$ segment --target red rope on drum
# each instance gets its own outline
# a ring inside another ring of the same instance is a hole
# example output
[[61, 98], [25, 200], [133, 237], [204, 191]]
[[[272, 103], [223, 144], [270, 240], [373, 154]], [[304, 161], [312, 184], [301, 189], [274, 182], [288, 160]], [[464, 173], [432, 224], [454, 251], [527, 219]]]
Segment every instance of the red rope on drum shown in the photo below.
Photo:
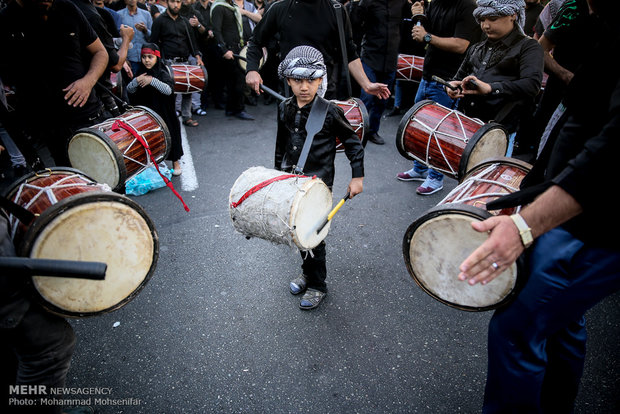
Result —
[[283, 175], [277, 176], [262, 182], [256, 185], [251, 188], [236, 202], [232, 202], [230, 205], [231, 208], [236, 208], [244, 202], [247, 198], [261, 189], [275, 182], [291, 178], [306, 177], [294, 174], [285, 174]]
[[140, 144], [146, 149], [149, 158], [152, 162], [156, 169], [156, 170], [161, 177], [165, 183], [182, 203], [184, 208], [186, 212], [189, 212], [190, 210], [178, 192], [174, 188], [172, 182], [160, 172], [158, 165], [153, 158], [149, 145], [137, 131], [133, 127], [118, 118], [112, 125], [111, 128], [113, 131], [117, 131], [121, 128], [128, 132], [137, 139]]

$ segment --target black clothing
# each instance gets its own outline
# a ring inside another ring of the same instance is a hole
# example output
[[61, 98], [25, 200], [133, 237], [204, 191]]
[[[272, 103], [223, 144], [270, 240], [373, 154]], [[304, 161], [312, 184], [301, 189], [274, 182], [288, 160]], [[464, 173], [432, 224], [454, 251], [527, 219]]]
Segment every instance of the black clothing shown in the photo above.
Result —
[[[471, 45], [480, 39], [480, 28], [473, 17], [473, 12], [476, 7], [475, 0], [435, 0], [430, 2], [425, 11], [428, 21], [428, 26], [425, 26], [426, 31], [432, 35], [448, 38], [454, 37], [469, 40]], [[432, 82], [432, 76], [435, 75], [448, 80], [455, 74], [463, 60], [464, 55], [445, 51], [429, 44], [426, 50], [423, 71], [423, 78]]]
[[159, 45], [162, 55], [162, 59], [173, 59], [177, 58], [185, 60], [190, 56], [197, 56], [199, 53], [198, 44], [194, 34], [193, 29], [186, 18], [180, 15], [175, 19], [171, 18], [167, 11], [158, 16], [154, 21], [151, 28], [150, 42], [156, 43]]
[[509, 118], [497, 119], [497, 114], [507, 105], [512, 105], [520, 107], [520, 111], [532, 112], [535, 97], [539, 93], [542, 81], [543, 65], [543, 50], [537, 41], [524, 35], [518, 27], [502, 39], [495, 41], [486, 40], [470, 47], [462, 64], [454, 78], [460, 80], [469, 75], [473, 75], [484, 82], [490, 84], [492, 91], [489, 95], [467, 95], [459, 100], [459, 109], [469, 116], [481, 119], [486, 122], [494, 120], [503, 124], [510, 131], [514, 131], [519, 120], [518, 111], [511, 113]]
[[525, 21], [523, 29], [526, 35], [533, 37], [535, 31], [535, 27], [538, 17], [544, 8], [544, 4], [538, 3], [534, 5], [525, 8]]
[[[342, 142], [345, 148], [345, 153], [350, 162], [352, 170], [352, 178], [363, 177], [364, 173], [363, 161], [364, 151], [362, 144], [347, 120], [342, 109], [333, 103], [328, 102], [329, 107], [323, 127], [314, 137], [304, 169], [306, 175], [316, 175], [324, 181], [330, 188], [333, 184], [335, 170], [334, 165], [336, 153], [336, 136]], [[306, 137], [306, 132], [305, 128], [312, 104], [299, 108], [295, 97], [291, 97], [279, 104], [279, 110], [275, 157], [275, 168], [279, 170], [288, 170], [297, 163]], [[324, 99], [317, 96], [314, 99]]]
[[396, 70], [400, 43], [400, 26], [402, 18], [403, 3], [408, 4], [406, 0], [362, 0], [358, 2], [352, 2], [350, 19], [353, 27], [359, 29], [363, 35], [361, 45], [361, 58], [366, 65], [379, 72], [392, 72]]
[[215, 38], [219, 46], [222, 55], [229, 50], [236, 54], [242, 49], [242, 39], [240, 38], [238, 26], [234, 11], [225, 6], [217, 6], [213, 8], [212, 4], [211, 22]]

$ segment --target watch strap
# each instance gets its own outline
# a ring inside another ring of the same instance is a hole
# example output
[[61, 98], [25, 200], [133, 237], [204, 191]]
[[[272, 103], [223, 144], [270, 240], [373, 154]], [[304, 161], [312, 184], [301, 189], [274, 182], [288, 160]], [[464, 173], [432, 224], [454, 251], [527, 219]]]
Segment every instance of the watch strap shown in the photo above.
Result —
[[531, 231], [531, 229], [523, 218], [520, 214], [514, 214], [510, 216], [510, 217], [516, 226], [519, 231], [520, 236], [522, 243], [526, 248], [530, 246], [533, 242], [533, 237]]

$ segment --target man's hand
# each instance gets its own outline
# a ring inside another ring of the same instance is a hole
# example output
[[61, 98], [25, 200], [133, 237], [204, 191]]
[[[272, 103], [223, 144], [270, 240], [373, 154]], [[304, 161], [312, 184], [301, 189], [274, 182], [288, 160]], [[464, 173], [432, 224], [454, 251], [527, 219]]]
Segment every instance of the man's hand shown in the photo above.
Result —
[[[424, 9], [423, 2], [419, 1], [417, 1], [412, 3], [411, 10], [412, 15], [424, 14]], [[410, 3], [412, 2], [410, 1], [409, 1]]]
[[356, 178], [352, 178], [352, 179], [349, 184], [348, 188], [349, 198], [353, 198], [354, 196], [363, 192], [363, 177], [360, 177]]
[[224, 53], [223, 58], [227, 60], [231, 60], [234, 59], [233, 52], [230, 50], [229, 50]]
[[144, 22], [139, 22], [134, 25], [135, 29], [147, 34], [148, 29]]
[[246, 75], [246, 83], [256, 94], [260, 95], [261, 91], [260, 86], [263, 82], [263, 81], [258, 71], [249, 71]]
[[381, 99], [385, 99], [389, 98], [391, 93], [387, 85], [382, 83], [369, 83], [364, 89], [366, 93], [379, 97]]
[[119, 31], [120, 35], [124, 42], [126, 41], [128, 42], [132, 40], [134, 36], [134, 29], [129, 26], [122, 24], [119, 29]]
[[71, 106], [76, 107], [83, 107], [86, 103], [90, 95], [92, 89], [94, 85], [90, 83], [87, 79], [82, 78], [75, 81], [65, 88], [62, 91], [67, 92], [64, 97], [65, 101]]
[[204, 66], [204, 63], [201, 56], [199, 55], [196, 56], [197, 65], [200, 66]]

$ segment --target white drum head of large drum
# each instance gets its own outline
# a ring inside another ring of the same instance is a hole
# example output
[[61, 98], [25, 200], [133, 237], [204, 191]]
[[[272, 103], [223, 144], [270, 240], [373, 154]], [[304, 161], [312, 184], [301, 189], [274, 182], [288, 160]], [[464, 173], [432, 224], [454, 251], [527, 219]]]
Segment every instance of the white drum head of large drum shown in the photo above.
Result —
[[[107, 184], [112, 188], [116, 188], [120, 182], [122, 173], [119, 170], [119, 155], [114, 152], [111, 146], [95, 134], [82, 131], [74, 135], [70, 141], [68, 147], [68, 155], [72, 167], [84, 172], [97, 182]], [[120, 165], [124, 165], [121, 155]]]
[[472, 148], [467, 160], [466, 173], [487, 159], [505, 156], [508, 148], [508, 139], [504, 128], [490, 128], [477, 140], [476, 145]]
[[483, 308], [492, 308], [502, 302], [515, 288], [517, 277], [517, 266], [514, 264], [491, 282], [485, 285], [480, 284], [472, 285], [458, 279], [459, 265], [478, 247], [486, 240], [488, 234], [477, 232], [471, 228], [472, 216], [448, 213], [439, 215], [424, 221], [413, 234], [409, 246], [410, 265], [413, 272], [413, 277], [420, 286], [432, 296], [449, 305], [468, 310], [479, 310]]
[[116, 309], [133, 297], [152, 270], [155, 246], [152, 232], [143, 216], [134, 209], [124, 203], [112, 201], [101, 201], [77, 205], [68, 209], [53, 219], [36, 238], [32, 246], [30, 257], [53, 259], [103, 262], [107, 264], [106, 279], [101, 281], [80, 279], [37, 276], [33, 277], [34, 286], [44, 299], [58, 308], [64, 314], [91, 314]]
[[329, 230], [329, 221], [319, 234], [317, 230], [330, 212], [332, 201], [331, 193], [323, 182], [318, 180], [308, 180], [297, 193], [292, 205], [289, 225], [292, 229], [294, 241], [296, 245], [306, 249], [310, 249], [315, 247], [326, 237]]

